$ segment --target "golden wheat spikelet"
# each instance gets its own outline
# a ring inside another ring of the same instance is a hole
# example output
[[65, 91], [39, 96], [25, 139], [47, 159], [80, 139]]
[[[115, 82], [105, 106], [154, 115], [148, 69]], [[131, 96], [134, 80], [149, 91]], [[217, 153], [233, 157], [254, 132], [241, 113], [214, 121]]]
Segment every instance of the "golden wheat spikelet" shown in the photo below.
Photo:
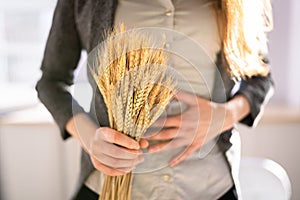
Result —
[[[153, 48], [154, 40], [146, 34], [134, 29], [128, 32], [125, 31], [125, 26], [122, 24], [111, 31], [107, 33], [107, 40], [100, 45], [97, 52], [97, 57], [90, 67], [92, 74], [105, 102], [107, 109], [111, 128], [115, 129], [139, 141], [142, 136], [150, 125], [160, 116], [172, 98], [175, 86], [173, 79], [166, 75], [167, 65], [167, 55], [162, 49], [164, 42], [161, 42], [158, 47]], [[122, 176], [113, 177], [105, 175], [104, 182], [99, 200], [129, 200], [131, 194], [132, 172]]]

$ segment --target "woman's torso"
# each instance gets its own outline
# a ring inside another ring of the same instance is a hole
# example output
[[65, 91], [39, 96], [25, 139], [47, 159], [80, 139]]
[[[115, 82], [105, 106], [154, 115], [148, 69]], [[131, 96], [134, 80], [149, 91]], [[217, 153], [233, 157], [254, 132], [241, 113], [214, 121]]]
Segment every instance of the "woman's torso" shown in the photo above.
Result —
[[[181, 89], [188, 91], [207, 99], [212, 99], [211, 95], [216, 86], [214, 84], [217, 71], [215, 64], [217, 54], [220, 50], [220, 41], [216, 17], [211, 4], [204, 0], [178, 0], [174, 1], [168, 0], [156, 0], [150, 1], [132, 0], [119, 0], [117, 10], [115, 14], [114, 23], [117, 24], [123, 22], [128, 28], [155, 27], [155, 33], [162, 31], [166, 34], [166, 50], [174, 53], [170, 62], [173, 69], [180, 73], [178, 84]], [[164, 195], [167, 199], [207, 199], [216, 199], [230, 188], [233, 184], [228, 163], [225, 157], [224, 152], [219, 149], [216, 138], [210, 142], [203, 148], [196, 152], [179, 165], [173, 168], [167, 167], [167, 161], [184, 149], [178, 149], [177, 152], [169, 151], [154, 155], [147, 155], [144, 163], [137, 167], [133, 183], [133, 191], [132, 195], [133, 199], [152, 199], [163, 198]], [[87, 179], [86, 184], [91, 188], [99, 193], [101, 186], [101, 182], [103, 175], [96, 171]], [[169, 30], [159, 29], [159, 28], [166, 28]]]

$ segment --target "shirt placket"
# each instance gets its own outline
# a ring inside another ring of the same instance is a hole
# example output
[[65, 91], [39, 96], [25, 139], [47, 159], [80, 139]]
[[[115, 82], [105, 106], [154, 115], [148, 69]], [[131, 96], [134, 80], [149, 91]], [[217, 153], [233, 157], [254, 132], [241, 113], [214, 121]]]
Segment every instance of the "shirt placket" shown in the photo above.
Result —
[[[158, 2], [163, 8], [164, 9], [162, 15], [161, 15], [163, 19], [164, 27], [173, 30], [174, 28], [175, 12], [175, 8], [173, 3], [172, 0], [158, 0]], [[170, 34], [166, 33], [166, 42], [164, 46], [164, 49], [167, 51], [171, 51], [172, 49], [172, 44], [174, 40], [173, 35], [174, 34]], [[173, 63], [172, 59], [170, 59], [169, 62], [170, 65], [174, 64]]]

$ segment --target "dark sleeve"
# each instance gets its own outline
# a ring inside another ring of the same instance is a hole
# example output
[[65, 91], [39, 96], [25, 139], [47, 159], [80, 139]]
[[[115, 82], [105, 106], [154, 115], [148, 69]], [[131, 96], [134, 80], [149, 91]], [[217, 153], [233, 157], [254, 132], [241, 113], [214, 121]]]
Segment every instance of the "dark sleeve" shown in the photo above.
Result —
[[83, 108], [76, 102], [66, 88], [72, 84], [73, 84], [73, 72], [77, 65], [80, 57], [81, 49], [80, 40], [76, 28], [74, 16], [74, 0], [58, 0], [55, 10], [51, 29], [48, 38], [41, 67], [42, 73], [41, 79], [37, 82], [36, 89], [38, 93], [38, 97], [50, 112], [58, 125], [64, 140], [70, 136], [65, 129], [65, 126], [68, 120], [74, 115], [80, 112], [84, 112]]
[[268, 76], [255, 76], [246, 80], [241, 81], [241, 86], [239, 90], [236, 94], [240, 94], [245, 96], [249, 102], [250, 104], [250, 110], [251, 108], [250, 114], [240, 121], [240, 122], [249, 126], [256, 126], [262, 115], [265, 106], [273, 95], [274, 93], [274, 83], [270, 73]]

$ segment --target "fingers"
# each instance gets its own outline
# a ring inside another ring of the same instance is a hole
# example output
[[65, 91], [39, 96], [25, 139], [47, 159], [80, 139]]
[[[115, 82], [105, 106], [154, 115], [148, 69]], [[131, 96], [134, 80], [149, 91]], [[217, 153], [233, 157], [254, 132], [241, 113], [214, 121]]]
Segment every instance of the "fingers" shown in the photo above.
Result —
[[177, 92], [174, 96], [174, 98], [185, 103], [189, 105], [197, 105], [198, 103], [198, 98], [200, 98], [195, 95], [181, 90]]
[[125, 168], [117, 169], [110, 167], [109, 167], [98, 161], [95, 157], [91, 156], [91, 160], [94, 167], [98, 170], [102, 172], [107, 175], [112, 176], [117, 176], [124, 175], [128, 173], [134, 169], [130, 168]]
[[143, 161], [142, 152], [140, 148], [148, 146], [148, 142], [143, 139], [139, 143], [133, 139], [119, 132], [109, 128], [99, 128], [96, 132], [95, 136], [91, 142], [90, 151], [90, 156], [92, 160], [94, 167], [100, 171], [108, 175], [115, 176], [122, 175], [131, 171], [138, 164]]
[[[140, 148], [140, 144], [131, 138], [121, 133], [109, 128], [101, 128], [96, 134], [96, 136], [92, 143], [91, 153], [97, 158], [101, 160], [101, 156], [105, 155], [111, 157], [115, 159], [136, 159], [140, 154], [141, 156], [142, 152], [139, 148]], [[109, 135], [111, 134], [112, 136]], [[138, 148], [135, 147], [137, 146]]]
[[169, 164], [170, 167], [173, 167], [177, 165], [189, 156], [200, 148], [200, 144], [194, 144], [196, 145], [191, 145], [185, 149], [185, 151], [179, 155], [174, 158]]
[[149, 147], [148, 148], [148, 152], [151, 153], [156, 153], [162, 151], [170, 150], [175, 149], [180, 147], [185, 146], [185, 144], [184, 140], [180, 139], [174, 139], [174, 140], [161, 143], [153, 145]]
[[178, 127], [180, 125], [182, 116], [181, 115], [177, 115], [175, 116], [169, 116], [165, 118], [160, 118], [154, 122], [151, 126], [152, 129], [154, 129], [158, 127], [162, 128], [163, 127]]
[[112, 143], [125, 147], [129, 149], [140, 149], [139, 143], [133, 139], [113, 129], [105, 127], [101, 128], [99, 128], [96, 133], [96, 136], [101, 138], [106, 141], [110, 143]]
[[109, 167], [111, 167], [117, 169], [128, 168], [132, 168], [138, 164], [142, 162], [143, 162], [144, 158], [141, 155], [137, 157], [134, 159], [116, 159], [112, 157], [108, 156], [104, 154], [103, 154], [94, 159]]
[[143, 153], [142, 152], [141, 150], [129, 149], [110, 143], [109, 143], [105, 141], [97, 140], [92, 143], [92, 148], [91, 153], [98, 158], [99, 157], [103, 154], [104, 154], [111, 157], [119, 159], [134, 159]]
[[170, 129], [165, 129], [158, 132], [151, 133], [151, 135], [150, 135], [145, 138], [150, 141], [153, 140], [167, 140], [176, 138], [178, 135], [178, 128], [172, 128]]
[[161, 151], [165, 151], [170, 149], [170, 147], [168, 147], [168, 146], [170, 142], [164, 142], [159, 144], [158, 144], [150, 146], [149, 148], [148, 146], [148, 152], [151, 153], [156, 153]]
[[149, 146], [149, 142], [145, 139], [141, 138], [140, 142], [139, 143], [141, 148], [147, 148]]

